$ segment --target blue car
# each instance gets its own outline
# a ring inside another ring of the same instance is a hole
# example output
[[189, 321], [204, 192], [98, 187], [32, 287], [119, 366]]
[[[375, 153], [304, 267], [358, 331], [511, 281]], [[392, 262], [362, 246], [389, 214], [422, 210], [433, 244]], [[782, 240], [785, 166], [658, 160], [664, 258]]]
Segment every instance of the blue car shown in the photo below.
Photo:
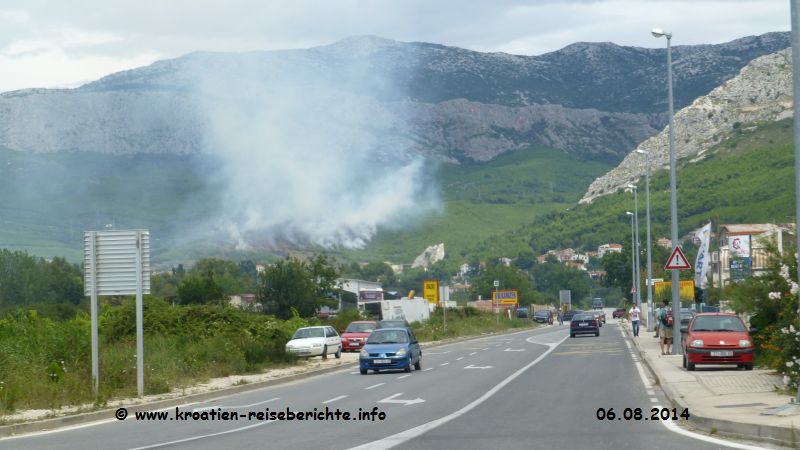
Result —
[[410, 373], [412, 365], [417, 370], [421, 370], [421, 350], [417, 340], [410, 328], [378, 328], [371, 333], [360, 353], [359, 361], [360, 365], [360, 374], [366, 375], [369, 369], [377, 373], [381, 370], [403, 370]]

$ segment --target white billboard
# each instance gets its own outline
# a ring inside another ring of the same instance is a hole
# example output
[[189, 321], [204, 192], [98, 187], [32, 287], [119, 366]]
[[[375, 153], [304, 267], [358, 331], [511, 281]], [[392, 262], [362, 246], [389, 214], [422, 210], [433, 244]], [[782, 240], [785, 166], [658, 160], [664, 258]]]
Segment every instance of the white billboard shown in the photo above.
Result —
[[728, 236], [729, 257], [749, 258], [751, 255], [751, 235], [738, 235], [736, 236]]
[[96, 278], [97, 286], [96, 294], [100, 296], [111, 295], [135, 295], [137, 291], [137, 274], [140, 258], [142, 294], [150, 294], [150, 259], [149, 232], [141, 230], [115, 230], [111, 231], [86, 231], [84, 237], [84, 277], [85, 295], [90, 296], [92, 292], [92, 283]]

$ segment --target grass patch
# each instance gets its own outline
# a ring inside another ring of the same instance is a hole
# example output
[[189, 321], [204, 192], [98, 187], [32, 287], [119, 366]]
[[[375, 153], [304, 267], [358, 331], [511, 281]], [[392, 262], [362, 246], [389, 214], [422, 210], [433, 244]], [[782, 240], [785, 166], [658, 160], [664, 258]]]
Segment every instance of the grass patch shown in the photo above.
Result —
[[448, 309], [446, 313], [446, 329], [442, 316], [441, 310], [436, 311], [427, 322], [419, 324], [411, 324], [419, 341], [436, 341], [444, 339], [468, 336], [474, 336], [491, 332], [507, 331], [513, 329], [533, 328], [539, 325], [529, 320], [515, 318], [509, 319], [501, 315], [498, 323], [497, 318], [494, 314], [467, 307], [462, 309]]

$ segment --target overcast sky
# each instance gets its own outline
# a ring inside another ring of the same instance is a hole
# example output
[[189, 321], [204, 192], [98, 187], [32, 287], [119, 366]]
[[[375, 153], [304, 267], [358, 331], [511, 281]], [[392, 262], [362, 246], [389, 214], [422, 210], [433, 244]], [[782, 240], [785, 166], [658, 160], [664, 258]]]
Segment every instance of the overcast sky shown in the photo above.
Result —
[[517, 54], [533, 55], [550, 52], [577, 41], [608, 41], [623, 45], [658, 47], [666, 42], [652, 38], [648, 30], [657, 26], [673, 32], [673, 45], [719, 43], [745, 36], [790, 29], [790, 0], [530, 0], [526, 1], [504, 0], [291, 0], [277, 1], [254, 0], [74, 0], [67, 2], [35, 0], [0, 0], [0, 91], [34, 87], [72, 87], [111, 73], [200, 50], [219, 51], [244, 51], [309, 47], [331, 43], [349, 36], [370, 34], [402, 41], [426, 41], [484, 51], [499, 51]]

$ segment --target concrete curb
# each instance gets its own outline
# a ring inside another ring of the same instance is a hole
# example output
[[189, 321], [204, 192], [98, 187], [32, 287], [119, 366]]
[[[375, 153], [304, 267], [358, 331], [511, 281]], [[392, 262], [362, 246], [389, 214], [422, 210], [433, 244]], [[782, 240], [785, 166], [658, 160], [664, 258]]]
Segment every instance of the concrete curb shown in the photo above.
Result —
[[[668, 383], [664, 383], [659, 374], [644, 355], [636, 340], [632, 339], [639, 353], [640, 359], [657, 382], [673, 406], [680, 409], [688, 409], [691, 413], [689, 422], [692, 426], [709, 434], [747, 440], [755, 440], [776, 445], [798, 448], [798, 442], [800, 435], [792, 428], [739, 422], [728, 420], [702, 416], [692, 411], [691, 407], [684, 400]], [[628, 337], [631, 337], [631, 331], [626, 327], [622, 327]]]
[[[139, 411], [150, 411], [169, 408], [189, 403], [196, 403], [224, 396], [245, 392], [343, 370], [352, 369], [358, 363], [349, 363], [300, 373], [279, 378], [223, 388], [207, 392], [198, 393], [146, 403], [140, 403], [129, 405], [121, 405], [117, 407], [47, 419], [0, 426], [0, 438], [35, 432], [52, 431], [65, 426], [75, 425], [104, 420], [115, 420], [114, 413], [120, 408], [126, 408], [128, 416]], [[504, 335], [527, 331], [527, 329], [512, 329], [508, 331], [490, 333], [472, 336], [453, 338], [428, 344], [422, 344], [422, 348], [433, 348], [453, 343], [473, 340], [498, 335]], [[536, 326], [529, 329], [534, 330], [541, 327]]]

